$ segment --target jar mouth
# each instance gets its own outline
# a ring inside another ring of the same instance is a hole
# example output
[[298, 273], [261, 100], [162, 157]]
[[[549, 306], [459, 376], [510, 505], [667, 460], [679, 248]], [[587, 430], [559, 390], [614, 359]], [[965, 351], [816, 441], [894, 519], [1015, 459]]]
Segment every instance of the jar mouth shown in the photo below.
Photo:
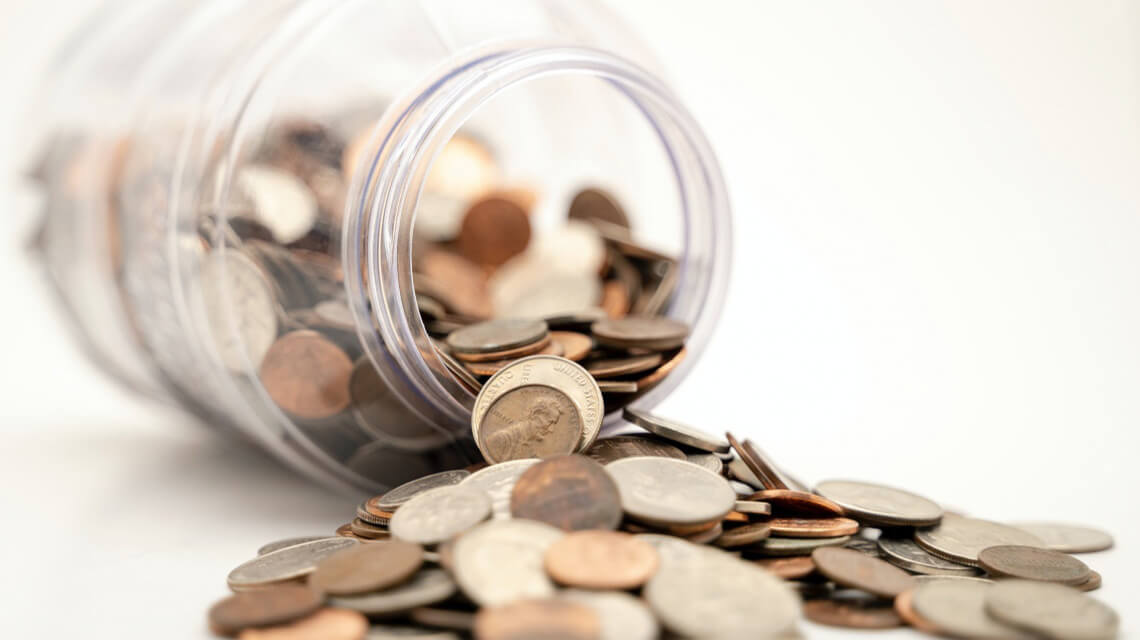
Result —
[[[672, 171], [681, 211], [682, 239], [676, 294], [663, 313], [689, 323], [693, 330], [687, 346], [691, 353], [699, 353], [709, 338], [725, 294], [730, 261], [731, 219], [727, 193], [717, 161], [700, 127], [667, 87], [652, 75], [624, 59], [603, 51], [581, 47], [527, 45], [476, 53], [460, 64], [453, 64], [390, 109], [374, 129], [370, 147], [373, 151], [356, 170], [349, 192], [342, 245], [344, 264], [364, 266], [346, 270], [345, 284], [362, 343], [381, 377], [415, 414], [455, 434], [468, 427], [475, 396], [448, 372], [420, 315], [413, 286], [412, 233], [416, 211], [430, 166], [445, 144], [479, 108], [504, 91], [531, 80], [558, 75], [588, 76], [604, 81], [630, 101], [657, 135]], [[653, 407], [681, 381], [696, 359], [688, 358], [661, 383], [632, 404]]]

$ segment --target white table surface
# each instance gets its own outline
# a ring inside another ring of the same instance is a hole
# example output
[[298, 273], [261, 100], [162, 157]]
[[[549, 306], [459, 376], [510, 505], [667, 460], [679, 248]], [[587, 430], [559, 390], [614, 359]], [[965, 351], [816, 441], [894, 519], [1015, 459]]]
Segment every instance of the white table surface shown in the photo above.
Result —
[[[729, 428], [751, 436], [803, 478], [854, 477], [907, 486], [969, 513], [996, 519], [1052, 519], [1102, 525], [1118, 537], [1116, 550], [1082, 557], [1105, 577], [1099, 597], [1123, 614], [1125, 637], [1136, 637], [1140, 462], [1140, 3], [1027, 0], [950, 2], [673, 2], [626, 0], [614, 3], [660, 54], [675, 84], [715, 142], [729, 181], [736, 212], [734, 279], [718, 333], [691, 378], [662, 408], [668, 414], [714, 430]], [[0, 278], [5, 296], [0, 332], [7, 339], [0, 362], [0, 484], [4, 578], [0, 583], [0, 636], [7, 638], [205, 638], [204, 609], [225, 592], [224, 575], [262, 543], [286, 535], [329, 531], [352, 514], [353, 499], [327, 493], [266, 459], [218, 437], [171, 410], [142, 403], [105, 381], [73, 346], [20, 247], [31, 222], [30, 201], [9, 180], [21, 151], [8, 142], [44, 61], [84, 3], [72, 0], [0, 3], [0, 163], [6, 183], [0, 198], [7, 226], [0, 249]], [[809, 638], [840, 638], [850, 634], [807, 625]], [[917, 637], [902, 629], [882, 637]]]

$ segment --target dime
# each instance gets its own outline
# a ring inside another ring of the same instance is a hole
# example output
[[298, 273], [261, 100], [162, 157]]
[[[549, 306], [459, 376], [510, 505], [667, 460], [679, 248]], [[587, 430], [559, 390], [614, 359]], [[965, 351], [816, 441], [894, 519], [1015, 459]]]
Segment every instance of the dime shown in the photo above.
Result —
[[283, 624], [305, 617], [322, 607], [322, 598], [318, 593], [304, 586], [291, 584], [285, 584], [234, 594], [220, 601], [210, 608], [208, 618], [211, 630], [218, 635], [231, 636], [247, 628]]
[[903, 621], [890, 605], [871, 605], [865, 606], [833, 600], [810, 600], [804, 604], [803, 609], [806, 618], [819, 624], [837, 627], [864, 629], [887, 629], [901, 626]]
[[758, 559], [751, 561], [756, 565], [769, 571], [781, 578], [789, 580], [805, 577], [815, 571], [815, 565], [810, 555], [800, 556], [765, 558]]
[[853, 535], [858, 532], [859, 526], [856, 521], [846, 518], [817, 518], [813, 519], [781, 517], [768, 520], [773, 535], [785, 537], [815, 538], [826, 537], [836, 537], [848, 535]]
[[390, 490], [379, 497], [375, 502], [375, 507], [382, 511], [393, 511], [417, 495], [431, 489], [458, 484], [471, 475], [467, 470], [459, 469], [436, 473], [407, 482]]
[[344, 609], [324, 608], [306, 617], [288, 624], [258, 629], [246, 629], [238, 635], [239, 640], [363, 640], [368, 628], [368, 620], [360, 613]]
[[423, 562], [423, 549], [417, 544], [396, 540], [384, 540], [372, 544], [360, 545], [339, 551], [320, 560], [308, 581], [310, 587], [320, 592], [332, 595], [351, 595], [384, 589], [404, 582], [418, 570]]
[[814, 491], [840, 505], [848, 516], [864, 523], [921, 527], [935, 525], [942, 519], [943, 509], [936, 503], [913, 493], [887, 486], [869, 483], [837, 480], [819, 482]]
[[844, 545], [844, 548], [852, 549], [859, 552], [872, 557], [880, 557], [880, 553], [877, 541], [861, 537], [852, 537], [852, 539]]
[[529, 385], [514, 388], [500, 395], [486, 410], [474, 426], [476, 442], [486, 459], [492, 463], [515, 459], [548, 457], [576, 452], [582, 439], [583, 430], [582, 417], [571, 398], [557, 388], [540, 385]]
[[966, 578], [942, 577], [930, 577], [919, 582], [913, 590], [911, 598], [914, 611], [922, 618], [947, 635], [963, 638], [1022, 640], [1033, 637], [999, 621], [986, 613], [986, 602], [993, 583]]
[[478, 201], [469, 208], [463, 220], [456, 243], [457, 250], [465, 257], [476, 263], [489, 266], [499, 266], [525, 250], [530, 241], [531, 229], [527, 211], [511, 199], [495, 196], [491, 196]]
[[525, 459], [504, 462], [492, 465], [474, 472], [466, 479], [461, 482], [462, 486], [467, 486], [484, 491], [490, 497], [492, 505], [492, 518], [497, 519], [505, 519], [510, 518], [510, 504], [512, 492], [518, 478], [530, 467], [538, 463], [539, 459]]
[[547, 598], [525, 600], [483, 608], [476, 614], [474, 630], [475, 640], [533, 640], [539, 638], [549, 638], [561, 640], [597, 640], [601, 632], [601, 622], [595, 611], [588, 606], [564, 599]]
[[723, 452], [729, 450], [729, 445], [727, 441], [687, 425], [662, 418], [627, 406], [623, 411], [623, 419], [638, 425], [658, 436], [683, 445], [709, 452]]
[[771, 507], [770, 503], [747, 500], [737, 500], [733, 509], [737, 512], [750, 515], [762, 515], [764, 516], [771, 515]]
[[546, 598], [554, 595], [555, 587], [543, 569], [543, 558], [548, 547], [564, 535], [560, 530], [540, 522], [524, 520], [493, 520], [479, 525], [460, 536], [453, 547], [453, 574], [463, 592], [474, 602], [483, 606], [494, 606], [525, 598]]
[[1039, 547], [1045, 546], [1036, 536], [1010, 526], [984, 520], [950, 514], [946, 514], [938, 526], [928, 529], [921, 529], [915, 532], [915, 541], [928, 552], [946, 559], [978, 567], [978, 554], [985, 548], [1002, 545], [1017, 545]]
[[569, 586], [590, 589], [628, 590], [640, 587], [651, 577], [658, 567], [659, 559], [656, 550], [647, 542], [625, 532], [590, 530], [571, 532], [547, 548], [544, 560], [546, 571], [558, 583]]
[[541, 320], [517, 318], [506, 318], [487, 321], [467, 326], [449, 334], [446, 341], [449, 347], [456, 353], [491, 353], [500, 352], [537, 343], [549, 335], [546, 323]]
[[929, 553], [911, 539], [903, 538], [892, 538], [880, 537], [876, 543], [879, 550], [887, 561], [910, 572], [931, 575], [943, 575], [968, 577], [978, 575], [978, 569], [938, 557]]
[[1063, 585], [1023, 580], [1000, 580], [992, 586], [985, 597], [985, 610], [991, 615], [1006, 623], [1049, 638], [1066, 639], [1104, 639], [1117, 637], [1119, 630], [1119, 617], [1115, 611], [1106, 605], [1072, 588]]
[[639, 373], [655, 368], [663, 362], [663, 356], [659, 352], [646, 355], [632, 356], [620, 358], [606, 358], [590, 360], [584, 363], [587, 371], [597, 379], [611, 378]]
[[843, 536], [831, 538], [787, 538], [770, 536], [770, 537], [749, 548], [749, 552], [764, 556], [777, 557], [807, 555], [812, 553], [816, 548], [835, 546], [842, 546], [850, 540], [851, 536]]
[[599, 640], [657, 640], [660, 632], [656, 618], [642, 600], [627, 593], [614, 591], [593, 591], [573, 589], [567, 589], [559, 593], [557, 597], [587, 606], [597, 614], [601, 627]]
[[287, 333], [272, 344], [262, 361], [259, 374], [266, 391], [279, 407], [297, 417], [307, 419], [317, 419], [330, 417], [346, 409], [350, 404], [349, 381], [353, 371], [353, 363], [338, 346], [317, 332], [304, 330]]
[[276, 338], [278, 331], [278, 301], [263, 269], [243, 254], [231, 249], [214, 253], [204, 259], [200, 265], [199, 278], [205, 316], [220, 359], [225, 367], [231, 371], [240, 373], [259, 366]]
[[238, 591], [302, 577], [310, 574], [321, 560], [335, 553], [358, 544], [355, 539], [340, 537], [331, 537], [288, 547], [259, 556], [246, 562], [232, 570], [226, 580], [231, 589]]
[[593, 346], [593, 341], [591, 337], [580, 333], [567, 331], [550, 331], [551, 340], [561, 345], [563, 349], [563, 357], [576, 362], [582, 360], [589, 353]]
[[788, 486], [783, 481], [768, 462], [750, 442], [740, 443], [731, 433], [727, 433], [726, 437], [732, 448], [752, 473], [753, 477], [759, 480], [760, 484], [764, 489], [773, 490], [787, 490]]
[[826, 547], [813, 550], [812, 558], [818, 570], [823, 574], [838, 584], [858, 589], [885, 598], [892, 598], [904, 591], [915, 586], [913, 578], [902, 570], [880, 559], [873, 558], [854, 550], [831, 547]]
[[422, 569], [409, 580], [397, 586], [374, 593], [365, 593], [357, 595], [333, 597], [329, 600], [329, 605], [354, 610], [368, 616], [384, 616], [407, 611], [417, 607], [434, 604], [448, 599], [455, 593], [457, 586], [447, 572], [441, 569]]
[[833, 517], [844, 516], [843, 509], [838, 505], [818, 495], [792, 490], [775, 490], [764, 490], [754, 493], [750, 496], [751, 500], [768, 502], [771, 506], [773, 513], [780, 515], [799, 515]]
[[771, 532], [771, 528], [767, 522], [756, 522], [724, 531], [715, 541], [716, 545], [723, 548], [735, 548], [748, 546], [768, 538]]
[[736, 501], [736, 495], [724, 479], [702, 468], [685, 461], [656, 457], [634, 457], [618, 460], [607, 465], [605, 469], [617, 483], [624, 512], [631, 517], [650, 524], [679, 525], [708, 523], [718, 521], [731, 511]]
[[923, 618], [914, 610], [913, 603], [913, 596], [914, 588], [905, 591], [896, 596], [893, 603], [896, 612], [903, 621], [908, 625], [918, 630], [931, 635], [938, 635], [941, 633], [934, 624]]
[[573, 199], [569, 207], [568, 218], [574, 220], [601, 221], [627, 230], [631, 229], [628, 217], [614, 198], [602, 190], [594, 188], [589, 188], [581, 191]]
[[407, 541], [427, 545], [435, 545], [467, 530], [485, 520], [491, 515], [492, 506], [490, 497], [484, 492], [469, 486], [458, 485], [438, 487], [419, 493], [399, 508], [392, 517], [389, 528], [394, 537]]
[[1111, 548], [1114, 543], [1112, 536], [1106, 532], [1094, 528], [1077, 525], [1057, 523], [1014, 523], [1013, 526], [1031, 533], [1043, 541], [1046, 548], [1065, 553], [1080, 553], [1100, 551]]
[[606, 318], [595, 322], [591, 328], [597, 343], [606, 346], [624, 349], [642, 348], [657, 351], [663, 351], [682, 347], [689, 333], [689, 327], [684, 323], [661, 316], [647, 315], [630, 315], [620, 318]]
[[619, 459], [630, 457], [649, 456], [665, 457], [684, 460], [688, 458], [686, 454], [676, 447], [651, 437], [624, 435], [598, 439], [584, 454], [589, 457], [604, 465]]
[[622, 520], [622, 503], [616, 484], [603, 467], [592, 459], [579, 455], [567, 455], [547, 459], [530, 467], [518, 478], [511, 493], [510, 508], [512, 517], [540, 521], [567, 531], [590, 529], [614, 530]]
[[330, 538], [326, 535], [324, 536], [304, 536], [281, 539], [261, 546], [257, 551], [257, 555], [263, 555], [285, 548], [305, 543]]
[[987, 547], [978, 554], [979, 564], [987, 573], [996, 578], [1016, 578], [1060, 583], [1068, 585], [1077, 585], [1087, 581], [1091, 572], [1087, 565], [1074, 557], [1059, 552], [1034, 547], [1010, 545]]

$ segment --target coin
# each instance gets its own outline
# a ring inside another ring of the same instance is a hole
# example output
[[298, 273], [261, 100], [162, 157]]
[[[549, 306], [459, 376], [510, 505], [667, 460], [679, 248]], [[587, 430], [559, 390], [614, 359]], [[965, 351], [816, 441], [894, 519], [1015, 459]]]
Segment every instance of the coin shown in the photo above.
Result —
[[538, 463], [539, 459], [514, 460], [495, 464], [474, 472], [466, 479], [461, 482], [462, 486], [467, 486], [484, 491], [490, 497], [492, 505], [492, 518], [497, 519], [505, 519], [510, 518], [510, 502], [513, 489], [518, 478], [531, 466]]
[[524, 353], [519, 353], [517, 357], [510, 357], [506, 359], [485, 361], [473, 361], [468, 357], [464, 364], [465, 368], [473, 374], [480, 376], [491, 376], [515, 361], [520, 357], [533, 354], [563, 356], [563, 351], [561, 345], [547, 338], [544, 347], [536, 351], [534, 347], [541, 346], [542, 343], [537, 343], [533, 347], [526, 349]]
[[590, 360], [583, 363], [589, 373], [598, 379], [610, 378], [635, 374], [656, 368], [663, 362], [663, 356], [659, 353], [616, 358], [603, 358]]
[[453, 546], [453, 571], [455, 579], [469, 599], [482, 606], [494, 606], [525, 598], [546, 598], [554, 595], [555, 587], [543, 569], [543, 558], [548, 547], [564, 535], [561, 530], [539, 522], [526, 520], [493, 520], [479, 525], [460, 536]]
[[303, 181], [291, 173], [271, 166], [250, 164], [242, 167], [237, 176], [236, 185], [246, 197], [252, 201], [258, 221], [271, 231], [275, 240], [282, 245], [298, 240], [307, 234], [317, 220], [318, 205], [313, 193]]
[[798, 556], [766, 558], [751, 560], [754, 564], [773, 573], [778, 577], [789, 580], [805, 577], [815, 571], [815, 565], [810, 555]]
[[471, 612], [440, 608], [418, 607], [408, 612], [408, 617], [414, 622], [436, 628], [453, 629], [459, 631], [468, 631], [473, 628], [475, 614]]
[[368, 629], [368, 620], [360, 613], [344, 609], [324, 608], [306, 617], [288, 624], [257, 629], [246, 629], [238, 635], [239, 640], [363, 640]]
[[663, 351], [682, 347], [689, 333], [689, 327], [684, 323], [661, 316], [647, 315], [630, 315], [620, 318], [606, 318], [596, 321], [591, 327], [596, 343], [606, 346], [624, 349], [642, 348], [657, 351]]
[[1084, 583], [1090, 577], [1090, 570], [1086, 564], [1073, 557], [1059, 552], [1034, 547], [1010, 545], [987, 547], [978, 554], [979, 565], [993, 577], [1026, 579], [1074, 585]]
[[393, 536], [400, 539], [425, 545], [438, 544], [469, 529], [490, 517], [492, 507], [490, 497], [484, 492], [469, 486], [456, 485], [439, 487], [419, 493], [401, 506], [392, 517], [389, 528]]
[[729, 450], [729, 445], [727, 441], [687, 425], [662, 418], [627, 406], [623, 411], [623, 419], [638, 425], [658, 436], [677, 443], [704, 451], [713, 452], [723, 452]]
[[686, 461], [655, 457], [631, 457], [609, 463], [605, 468], [618, 485], [623, 510], [631, 517], [650, 524], [676, 525], [697, 524], [718, 521], [731, 511], [736, 501], [736, 495], [723, 478]]
[[762, 490], [751, 495], [749, 499], [759, 501], [768, 502], [771, 506], [773, 513], [779, 515], [799, 515], [833, 517], [844, 516], [843, 509], [838, 505], [818, 495], [792, 490], [774, 490]]
[[768, 538], [771, 532], [771, 528], [767, 522], [756, 522], [726, 530], [714, 541], [716, 545], [723, 548], [735, 548], [748, 546]]
[[923, 618], [914, 610], [913, 603], [913, 588], [905, 591], [896, 596], [893, 603], [896, 612], [903, 621], [908, 625], [918, 630], [931, 635], [939, 635], [940, 631], [934, 624]]
[[601, 293], [601, 283], [596, 274], [570, 274], [557, 272], [541, 260], [529, 255], [525, 255], [497, 269], [490, 282], [492, 299], [498, 316], [538, 318], [566, 315], [596, 305]]
[[937, 524], [942, 519], [943, 511], [938, 504], [914, 493], [882, 485], [862, 482], [832, 480], [819, 483], [814, 491], [840, 505], [848, 516], [864, 523], [909, 526], [929, 526]]
[[257, 555], [262, 555], [285, 548], [328, 538], [331, 536], [301, 536], [282, 539], [261, 546], [257, 551]]
[[447, 600], [454, 594], [457, 588], [455, 583], [447, 572], [441, 569], [422, 569], [404, 583], [373, 593], [334, 597], [330, 598], [329, 605], [353, 610], [368, 616], [384, 616], [408, 611], [417, 607], [429, 605]]
[[570, 533], [552, 544], [547, 550], [545, 556], [545, 568], [549, 575], [560, 584], [578, 588], [624, 590], [637, 588], [644, 584], [656, 571], [659, 560], [656, 550], [648, 543], [628, 533], [615, 531], [585, 530]]
[[1089, 577], [1083, 582], [1072, 586], [1081, 591], [1091, 591], [1101, 588], [1103, 579], [1100, 573], [1095, 571], [1090, 571]]
[[1116, 612], [1106, 605], [1072, 588], [1063, 585], [1023, 580], [1002, 580], [992, 585], [985, 597], [985, 610], [991, 615], [1006, 623], [1049, 638], [1068, 639], [1094, 639], [1115, 638], [1119, 632], [1119, 617]]
[[569, 208], [568, 217], [574, 220], [594, 221], [599, 220], [627, 230], [631, 228], [628, 217], [614, 198], [602, 190], [594, 188], [589, 188], [581, 191], [573, 198]]
[[447, 370], [454, 376], [470, 391], [477, 394], [482, 385], [471, 373], [465, 366], [444, 349], [437, 346], [436, 353]]
[[816, 623], [836, 627], [863, 629], [887, 629], [901, 626], [903, 621], [890, 605], [869, 605], [865, 606], [832, 600], [811, 600], [803, 604], [803, 610], [806, 618]]
[[636, 382], [631, 381], [617, 380], [597, 380], [598, 388], [605, 394], [631, 394], [639, 392]]
[[491, 316], [493, 312], [488, 285], [487, 276], [482, 267], [461, 256], [450, 251], [434, 248], [416, 255], [417, 274], [421, 273], [437, 283], [447, 306], [460, 314], [477, 318], [486, 318]]
[[939, 577], [920, 581], [913, 590], [911, 598], [915, 612], [922, 618], [947, 635], [963, 638], [994, 639], [1025, 639], [1033, 637], [988, 615], [985, 607], [989, 591], [994, 587], [991, 583], [967, 578]]
[[417, 544], [396, 540], [383, 540], [372, 544], [360, 545], [339, 551], [320, 560], [308, 581], [310, 587], [320, 592], [332, 595], [351, 595], [384, 589], [404, 582], [418, 570], [423, 562], [423, 549]]
[[543, 522], [566, 531], [589, 529], [614, 530], [622, 520], [621, 497], [614, 481], [602, 466], [590, 458], [579, 455], [566, 455], [547, 459], [530, 467], [518, 478], [511, 493], [510, 508], [512, 517]]
[[526, 249], [531, 237], [531, 228], [527, 211], [512, 200], [492, 195], [475, 202], [465, 214], [456, 242], [456, 247], [463, 256], [476, 263], [489, 266], [500, 266]]
[[307, 419], [317, 419], [330, 417], [346, 409], [350, 404], [349, 383], [354, 364], [336, 344], [314, 331], [298, 330], [286, 334], [273, 343], [262, 361], [259, 374], [266, 391], [277, 405], [294, 416]]
[[562, 640], [597, 640], [601, 633], [601, 622], [595, 611], [588, 606], [564, 599], [547, 598], [543, 599], [530, 599], [483, 608], [476, 614], [474, 630], [475, 640], [534, 640], [538, 638], [548, 638]]
[[751, 515], [762, 515], [764, 516], [771, 515], [771, 507], [770, 503], [747, 500], [737, 500], [734, 507], [734, 510], [741, 513]]
[[688, 461], [719, 475], [723, 472], [724, 464], [716, 454], [710, 453], [692, 453], [685, 456]]
[[563, 349], [563, 357], [576, 362], [581, 360], [587, 356], [593, 346], [593, 341], [591, 337], [580, 333], [568, 331], [550, 331], [551, 340], [561, 345]]
[[381, 496], [375, 496], [366, 500], [358, 506], [356, 514], [358, 519], [377, 526], [386, 527], [389, 523], [394, 512], [382, 510], [375, 504], [380, 500]]
[[362, 430], [379, 441], [381, 446], [390, 445], [420, 451], [440, 446], [450, 439], [450, 435], [412, 412], [387, 384], [367, 356], [362, 356], [355, 362], [349, 382], [349, 390], [353, 420]]
[[650, 456], [666, 457], [683, 460], [687, 459], [686, 454], [679, 449], [665, 442], [650, 437], [626, 435], [598, 439], [584, 454], [589, 457], [604, 465], [616, 460], [629, 457]]
[[1114, 543], [1112, 536], [1106, 532], [1094, 528], [1077, 525], [1057, 523], [1038, 523], [1024, 522], [1011, 525], [1033, 534], [1044, 542], [1046, 548], [1065, 553], [1080, 553], [1100, 551], [1111, 548]]
[[375, 507], [382, 511], [394, 511], [400, 506], [422, 492], [439, 487], [456, 485], [471, 475], [468, 471], [461, 469], [436, 473], [407, 482], [392, 489], [380, 496], [375, 503]]
[[539, 354], [561, 355], [558, 350], [561, 346], [553, 342], [549, 335], [545, 335], [537, 341], [517, 347], [500, 351], [474, 353], [454, 352], [455, 357], [465, 363], [468, 369], [477, 375], [486, 375], [478, 371], [481, 362], [483, 367], [493, 367], [497, 371], [513, 360], [530, 355]]
[[565, 589], [558, 594], [558, 598], [585, 605], [594, 611], [598, 617], [601, 627], [599, 640], [657, 640], [660, 632], [656, 618], [642, 600], [627, 593], [615, 591], [594, 591], [574, 589]]
[[772, 536], [749, 548], [750, 552], [764, 556], [777, 557], [806, 555], [811, 554], [816, 548], [835, 546], [842, 546], [851, 540], [851, 536], [844, 536], [829, 538], [788, 538]]
[[836, 537], [855, 534], [859, 528], [858, 523], [847, 518], [785, 518], [774, 518], [768, 521], [773, 535], [788, 537], [814, 538], [821, 537]]
[[477, 323], [452, 332], [447, 336], [446, 343], [455, 353], [471, 353], [475, 354], [501, 352], [516, 348], [534, 344], [549, 335], [546, 323], [541, 320], [518, 318], [504, 318]]
[[480, 419], [473, 425], [477, 445], [489, 462], [501, 462], [506, 460], [530, 458], [543, 458], [576, 452], [581, 441], [583, 432], [582, 417], [571, 398], [557, 388], [541, 385], [529, 385], [514, 388], [501, 394], [485, 411]]
[[351, 532], [360, 537], [372, 539], [386, 538], [389, 537], [389, 532], [385, 527], [370, 523], [364, 520], [358, 518], [349, 523]]
[[287, 623], [304, 617], [318, 610], [322, 605], [322, 597], [316, 592], [304, 586], [291, 584], [285, 584], [234, 594], [213, 605], [209, 611], [208, 618], [211, 630], [218, 635], [231, 636], [246, 628], [267, 626]]
[[978, 554], [985, 548], [1002, 545], [1017, 545], [1039, 547], [1045, 546], [1036, 536], [1010, 526], [984, 520], [950, 514], [946, 514], [939, 525], [935, 527], [916, 531], [914, 539], [922, 547], [929, 552], [940, 557], [972, 566], [978, 566]]
[[838, 584], [858, 589], [885, 598], [892, 598], [915, 585], [913, 578], [902, 570], [880, 559], [873, 558], [854, 550], [832, 547], [816, 548], [812, 553], [812, 559], [820, 572]]
[[258, 556], [240, 565], [231, 571], [227, 578], [227, 583], [231, 589], [238, 591], [302, 577], [310, 574], [321, 560], [335, 553], [358, 544], [355, 539], [340, 537], [332, 537], [292, 546]]
[[656, 387], [661, 382], [684, 361], [687, 355], [687, 350], [683, 347], [678, 350], [662, 365], [652, 372], [641, 378], [636, 381], [639, 392], [645, 392]]
[[369, 629], [363, 640], [407, 640], [411, 638], [418, 640], [463, 640], [460, 635], [451, 631], [425, 628], [416, 626], [395, 625], [374, 623]]
[[247, 257], [235, 250], [215, 251], [204, 259], [199, 267], [198, 280], [200, 284], [204, 313], [212, 337], [223, 365], [232, 372], [240, 372], [259, 367], [278, 334], [277, 299], [263, 269]]
[[910, 572], [929, 575], [972, 576], [978, 575], [978, 569], [942, 558], [929, 553], [911, 539], [903, 538], [892, 538], [880, 537], [876, 543], [879, 550], [887, 561]]
[[740, 443], [731, 433], [727, 433], [726, 437], [732, 448], [752, 473], [755, 478], [759, 480], [760, 484], [764, 489], [773, 490], [787, 490], [788, 486], [783, 482], [768, 462], [749, 442]]

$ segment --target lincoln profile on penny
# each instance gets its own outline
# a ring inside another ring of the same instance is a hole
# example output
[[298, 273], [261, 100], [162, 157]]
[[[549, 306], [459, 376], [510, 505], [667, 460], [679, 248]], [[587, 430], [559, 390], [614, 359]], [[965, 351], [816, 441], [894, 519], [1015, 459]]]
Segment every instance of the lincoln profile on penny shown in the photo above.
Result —
[[551, 434], [562, 416], [562, 410], [556, 398], [539, 396], [532, 401], [522, 419], [511, 423], [500, 430], [489, 434], [487, 444], [489, 449], [497, 456], [507, 459], [512, 458], [519, 449], [530, 449]]

